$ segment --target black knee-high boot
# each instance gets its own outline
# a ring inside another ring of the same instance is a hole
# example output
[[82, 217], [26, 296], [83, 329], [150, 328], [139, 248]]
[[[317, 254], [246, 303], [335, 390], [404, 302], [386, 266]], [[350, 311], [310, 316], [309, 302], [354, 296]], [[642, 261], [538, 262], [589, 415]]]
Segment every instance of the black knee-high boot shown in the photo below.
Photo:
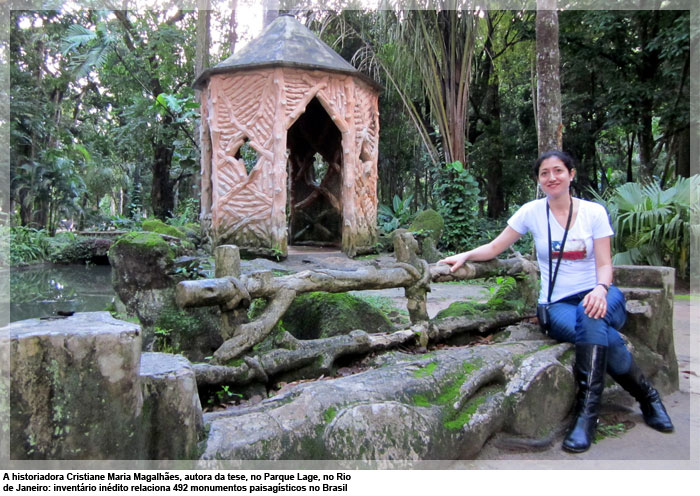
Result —
[[628, 372], [624, 374], [616, 375], [611, 374], [614, 380], [618, 383], [636, 399], [640, 405], [645, 423], [656, 430], [663, 432], [672, 432], [674, 428], [673, 424], [661, 400], [658, 392], [649, 382], [637, 366], [633, 361]]
[[576, 358], [574, 369], [574, 374], [577, 386], [575, 421], [572, 428], [564, 440], [562, 446], [565, 450], [577, 453], [586, 451], [590, 446], [593, 440], [597, 423], [604, 383], [606, 370], [607, 347], [599, 345], [587, 344], [576, 344], [575, 348]]

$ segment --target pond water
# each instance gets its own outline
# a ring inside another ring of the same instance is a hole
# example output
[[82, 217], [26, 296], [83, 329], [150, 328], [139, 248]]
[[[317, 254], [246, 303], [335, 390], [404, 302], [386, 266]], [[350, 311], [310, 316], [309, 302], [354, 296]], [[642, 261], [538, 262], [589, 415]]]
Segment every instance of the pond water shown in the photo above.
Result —
[[9, 287], [0, 288], [0, 295], [10, 295], [10, 321], [53, 316], [59, 311], [64, 312], [104, 311], [115, 296], [111, 281], [111, 267], [107, 265], [42, 265], [39, 266], [12, 270], [8, 278], [5, 273], [0, 279], [2, 285], [6, 286], [9, 278]]

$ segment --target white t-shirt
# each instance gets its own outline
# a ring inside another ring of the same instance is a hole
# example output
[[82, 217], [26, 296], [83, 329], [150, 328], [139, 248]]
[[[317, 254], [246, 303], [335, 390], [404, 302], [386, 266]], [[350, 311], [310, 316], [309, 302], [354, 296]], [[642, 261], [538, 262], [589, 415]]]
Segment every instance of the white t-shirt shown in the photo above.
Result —
[[[566, 297], [595, 287], [597, 280], [593, 240], [614, 235], [606, 209], [602, 205], [589, 201], [579, 200], [579, 208], [574, 224], [570, 227], [551, 299], [554, 302]], [[547, 303], [549, 276], [549, 259], [546, 202], [546, 197], [526, 203], [508, 220], [508, 225], [520, 234], [533, 233], [541, 277], [539, 303]], [[552, 246], [552, 270], [555, 271], [565, 226], [561, 226], [550, 211], [550, 219]]]

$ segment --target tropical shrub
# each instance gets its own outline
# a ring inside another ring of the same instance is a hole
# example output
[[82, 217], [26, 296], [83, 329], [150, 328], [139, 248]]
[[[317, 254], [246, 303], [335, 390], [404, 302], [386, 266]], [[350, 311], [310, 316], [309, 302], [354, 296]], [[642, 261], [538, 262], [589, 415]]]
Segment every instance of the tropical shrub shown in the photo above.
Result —
[[387, 234], [399, 228], [407, 227], [411, 219], [412, 215], [410, 209], [410, 205], [413, 200], [413, 195], [409, 195], [406, 199], [401, 199], [397, 194], [393, 198], [392, 205], [388, 206], [384, 204], [378, 205], [378, 224], [380, 229]]
[[[691, 240], [697, 247], [700, 228], [697, 224], [697, 216], [700, 212], [698, 204], [699, 197], [700, 175], [696, 175], [689, 178], [678, 178], [675, 184], [664, 190], [657, 184], [627, 183], [615, 188], [607, 201], [598, 195], [597, 199], [607, 206], [616, 235], [613, 239], [613, 263], [619, 265], [629, 264], [648, 265], [662, 265], [675, 267], [681, 278], [689, 277], [689, 263]], [[696, 220], [694, 225], [691, 221], [691, 215]]]
[[47, 260], [50, 252], [49, 234], [46, 231], [22, 226], [13, 226], [10, 230], [10, 261], [11, 265], [20, 265]]
[[457, 161], [447, 164], [438, 171], [433, 190], [436, 208], [444, 220], [444, 231], [440, 242], [449, 250], [460, 250], [468, 245], [468, 241], [477, 233], [478, 205], [480, 189], [477, 182], [470, 172], [466, 170], [461, 162]]

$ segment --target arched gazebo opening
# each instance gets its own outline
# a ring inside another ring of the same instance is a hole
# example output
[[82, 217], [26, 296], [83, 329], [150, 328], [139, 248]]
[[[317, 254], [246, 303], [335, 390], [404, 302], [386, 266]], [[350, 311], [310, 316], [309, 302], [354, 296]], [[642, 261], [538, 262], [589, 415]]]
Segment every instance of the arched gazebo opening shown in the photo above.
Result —
[[314, 97], [293, 125], [289, 128], [287, 136], [288, 162], [288, 245], [340, 246], [342, 239], [342, 204], [341, 191], [343, 160], [341, 133], [318, 99]]

